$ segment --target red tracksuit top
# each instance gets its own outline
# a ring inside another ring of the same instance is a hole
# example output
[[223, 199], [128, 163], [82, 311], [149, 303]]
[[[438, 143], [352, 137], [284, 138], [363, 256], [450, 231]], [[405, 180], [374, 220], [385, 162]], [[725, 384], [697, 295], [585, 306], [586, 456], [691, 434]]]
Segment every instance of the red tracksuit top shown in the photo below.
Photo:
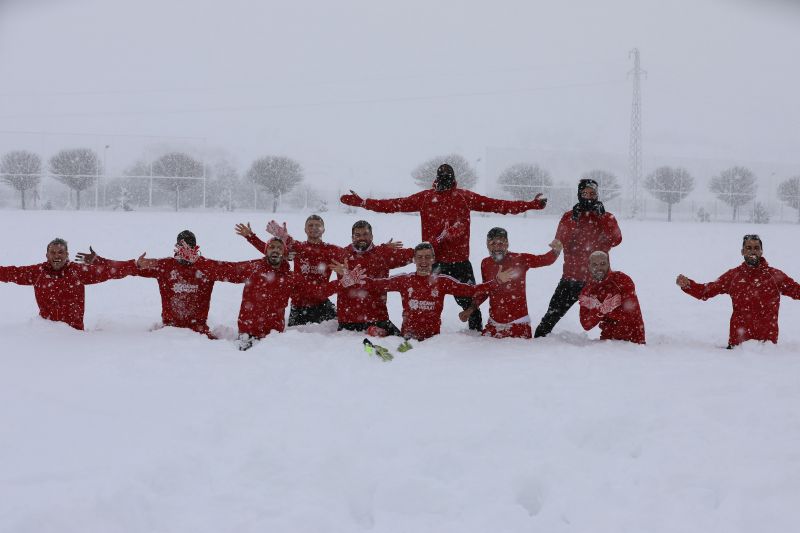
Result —
[[0, 267], [0, 281], [15, 283], [21, 285], [33, 285], [36, 300], [39, 307], [41, 317], [50, 320], [63, 322], [78, 330], [84, 330], [85, 285], [100, 283], [112, 279], [118, 279], [135, 274], [137, 269], [134, 261], [112, 261], [97, 257], [92, 265], [77, 264], [69, 261], [60, 271], [54, 271], [48, 262], [29, 266], [18, 267], [12, 266]]
[[582, 213], [576, 222], [572, 217], [572, 211], [568, 211], [562, 217], [559, 223], [555, 238], [562, 242], [563, 246], [564, 263], [562, 278], [580, 281], [589, 281], [588, 259], [591, 253], [598, 250], [608, 252], [611, 248], [620, 244], [622, 240], [621, 232], [615, 217], [609, 212], [600, 215], [595, 212]]
[[800, 285], [782, 271], [769, 266], [763, 256], [756, 267], [751, 267], [744, 262], [739, 266], [726, 272], [714, 282], [702, 284], [690, 280], [690, 285], [683, 291], [696, 298], [706, 300], [720, 294], [727, 294], [731, 297], [733, 310], [730, 322], [729, 345], [734, 346], [751, 339], [777, 343], [779, 330], [778, 325], [778, 317], [781, 295], [800, 300]]
[[[544, 205], [540, 200], [522, 201], [512, 201], [490, 198], [465, 189], [454, 188], [443, 191], [432, 189], [424, 190], [407, 197], [379, 200], [367, 199], [364, 207], [369, 210], [386, 213], [403, 212], [420, 212], [421, 220], [422, 240], [429, 242], [433, 245], [437, 262], [451, 263], [469, 261], [469, 250], [471, 211], [491, 212], [503, 214], [515, 214], [534, 209], [543, 209]], [[439, 238], [448, 223], [448, 234], [443, 240]]]
[[488, 292], [498, 284], [494, 280], [476, 286], [460, 282], [449, 276], [432, 274], [428, 276], [423, 276], [412, 273], [398, 275], [383, 279], [369, 279], [366, 284], [371, 290], [376, 289], [382, 292], [391, 291], [400, 292], [403, 306], [403, 319], [401, 331], [402, 335], [420, 340], [424, 340], [440, 333], [442, 311], [444, 298], [446, 294], [469, 297]]
[[601, 331], [601, 340], [622, 340], [645, 345], [645, 329], [638, 299], [632, 279], [624, 273], [617, 271], [609, 271], [605, 279], [601, 281], [591, 279], [583, 288], [581, 296], [594, 297], [602, 303], [609, 296], [620, 295], [622, 300], [619, 306], [606, 315], [601, 315], [599, 309], [589, 309], [580, 305], [580, 320], [584, 329], [588, 331], [599, 324]]
[[223, 281], [227, 272], [226, 265], [233, 264], [200, 257], [192, 264], [181, 263], [175, 258], [157, 259], [157, 266], [151, 269], [140, 269], [137, 274], [141, 277], [157, 279], [162, 305], [162, 321], [165, 326], [188, 328], [201, 333], [208, 333], [207, 319], [209, 311], [211, 296], [215, 281]]
[[[324, 286], [330, 279], [332, 271], [330, 267], [331, 261], [343, 262], [346, 253], [344, 248], [328, 243], [313, 243], [297, 241], [289, 237], [286, 244], [287, 252], [294, 252], [293, 267], [294, 272], [302, 275], [308, 282], [318, 286]], [[317, 296], [297, 293], [292, 299], [292, 307], [311, 307], [319, 305], [326, 301], [327, 297], [321, 299]], [[264, 255], [266, 248], [266, 243], [256, 236], [252, 235], [246, 239]]]
[[[346, 288], [339, 288], [337, 295], [337, 318], [339, 323], [365, 323], [390, 320], [386, 304], [386, 291], [370, 285], [356, 285]], [[349, 268], [354, 268], [359, 265], [364, 268], [366, 277], [371, 278], [387, 278], [391, 269], [405, 266], [412, 262], [414, 250], [410, 248], [396, 249], [386, 245], [372, 246], [365, 251], [359, 252], [350, 244], [345, 250]]]
[[275, 268], [265, 259], [247, 261], [227, 264], [225, 268], [225, 281], [245, 284], [243, 291], [238, 322], [239, 332], [258, 338], [264, 337], [272, 331], [282, 332], [285, 328], [285, 311], [290, 298], [298, 296], [324, 299], [333, 294], [339, 286], [339, 281], [331, 281], [322, 286], [307, 282], [303, 276], [289, 270], [287, 262], [283, 260], [279, 267]]
[[[526, 296], [526, 270], [546, 266], [554, 263], [558, 256], [552, 249], [550, 252], [540, 255], [508, 252], [501, 262], [497, 263], [492, 257], [484, 258], [481, 264], [481, 272], [483, 282], [494, 280], [501, 267], [505, 271], [512, 269], [517, 272], [517, 276], [506, 283], [498, 285], [489, 295], [489, 315], [494, 322], [500, 324], [507, 324], [524, 317], [528, 315], [528, 310]], [[475, 300], [474, 305], [480, 305], [483, 300]]]

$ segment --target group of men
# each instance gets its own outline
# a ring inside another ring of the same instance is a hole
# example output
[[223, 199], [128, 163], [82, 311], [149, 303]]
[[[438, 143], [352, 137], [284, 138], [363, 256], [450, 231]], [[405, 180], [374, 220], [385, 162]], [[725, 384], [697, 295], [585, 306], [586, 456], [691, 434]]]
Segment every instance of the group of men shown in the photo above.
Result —
[[[453, 295], [462, 309], [459, 318], [487, 337], [545, 337], [576, 302], [580, 305], [580, 324], [587, 330], [600, 326], [601, 338], [645, 344], [644, 325], [635, 286], [629, 275], [611, 269], [609, 251], [623, 240], [618, 223], [598, 198], [598, 183], [590, 179], [579, 180], [577, 204], [561, 217], [550, 251], [541, 255], [509, 252], [508, 231], [493, 227], [486, 236], [488, 255], [481, 263], [482, 283], [477, 284], [468, 254], [472, 211], [509, 214], [544, 208], [547, 200], [540, 195], [527, 202], [493, 199], [458, 187], [453, 169], [447, 164], [439, 166], [432, 188], [407, 197], [381, 200], [363, 198], [352, 191], [340, 199], [344, 204], [379, 212], [420, 212], [422, 242], [411, 249], [392, 239], [376, 246], [369, 222], [360, 219], [352, 227], [351, 242], [346, 248], [322, 241], [325, 228], [323, 218], [312, 214], [305, 222], [306, 241], [294, 240], [286, 227], [273, 221], [266, 227], [271, 239], [263, 242], [248, 224], [237, 224], [235, 228], [264, 258], [239, 262], [216, 261], [201, 256], [195, 235], [187, 229], [177, 236], [173, 258], [151, 259], [142, 254], [137, 260], [113, 261], [98, 256], [94, 251], [77, 254], [78, 263], [70, 263], [67, 243], [59, 238], [48, 243], [45, 263], [24, 267], [0, 267], [0, 281], [34, 286], [41, 317], [83, 329], [84, 285], [135, 275], [157, 279], [161, 296], [163, 325], [190, 329], [212, 337], [207, 320], [214, 282], [245, 283], [238, 321], [241, 349], [274, 331], [284, 331], [285, 310], [291, 299], [288, 326], [337, 320], [339, 330], [362, 331], [375, 336], [397, 335], [407, 339], [424, 340], [440, 333], [444, 296]], [[756, 235], [745, 235], [743, 247], [744, 263], [710, 284], [698, 284], [681, 275], [676, 282], [686, 293], [703, 300], [725, 292], [731, 295], [734, 307], [729, 347], [750, 339], [777, 341], [778, 306], [781, 294], [800, 300], [800, 286], [784, 273], [767, 265], [762, 256], [762, 242]], [[532, 331], [526, 297], [526, 270], [552, 265], [563, 251], [563, 273], [539, 325]], [[404, 309], [399, 329], [389, 318], [386, 293], [399, 291]], [[414, 262], [416, 272], [390, 276], [390, 271]], [[489, 299], [489, 318], [484, 328], [480, 305]], [[328, 298], [336, 293], [336, 305]]]

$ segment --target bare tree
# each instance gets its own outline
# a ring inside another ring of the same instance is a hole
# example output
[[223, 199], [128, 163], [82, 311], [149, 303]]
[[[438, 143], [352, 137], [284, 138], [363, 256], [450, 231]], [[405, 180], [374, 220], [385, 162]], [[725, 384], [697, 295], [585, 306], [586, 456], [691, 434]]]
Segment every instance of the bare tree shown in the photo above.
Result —
[[622, 190], [616, 175], [607, 171], [599, 169], [595, 169], [584, 173], [581, 175], [581, 179], [592, 179], [599, 184], [598, 197], [604, 202], [609, 202], [621, 195]]
[[779, 184], [778, 193], [778, 198], [791, 207], [798, 211], [798, 223], [800, 223], [800, 176], [795, 176], [784, 181]]
[[722, 171], [719, 175], [712, 178], [710, 186], [710, 190], [716, 195], [718, 199], [731, 206], [733, 210], [733, 221], [737, 220], [739, 208], [755, 198], [757, 187], [756, 178], [753, 172], [749, 169], [745, 167], [736, 166]]
[[49, 160], [50, 171], [56, 180], [60, 181], [76, 192], [76, 209], [80, 209], [81, 204], [80, 197], [81, 192], [96, 182], [100, 168], [98, 155], [93, 150], [86, 148], [61, 150]]
[[676, 167], [662, 166], [653, 171], [645, 180], [644, 187], [647, 191], [657, 199], [667, 204], [668, 208], [667, 220], [671, 222], [672, 206], [680, 202], [694, 190], [694, 179], [685, 168]]
[[41, 159], [39, 155], [25, 150], [7, 152], [0, 161], [0, 174], [5, 182], [15, 189], [20, 192], [21, 204], [22, 210], [26, 209], [25, 198], [25, 191], [36, 187], [39, 183], [41, 179]]
[[467, 189], [471, 189], [476, 185], [478, 178], [476, 173], [466, 158], [458, 154], [453, 153], [447, 155], [435, 157], [426, 161], [418, 166], [411, 172], [411, 176], [419, 187], [423, 189], [430, 189], [437, 174], [437, 170], [439, 166], [446, 163], [452, 166], [455, 173], [457, 183], [460, 188]]
[[289, 192], [303, 180], [303, 170], [300, 164], [291, 158], [280, 156], [267, 156], [254, 161], [247, 173], [248, 179], [270, 192], [273, 197], [273, 214], [277, 209], [278, 202], [282, 194]]
[[211, 190], [216, 204], [222, 206], [228, 211], [233, 211], [235, 205], [234, 200], [237, 190], [240, 185], [240, 181], [238, 171], [230, 161], [226, 159], [220, 159], [211, 166], [210, 173], [214, 178], [211, 184]]
[[550, 175], [548, 171], [538, 166], [525, 163], [517, 163], [504, 170], [499, 176], [497, 181], [501, 188], [511, 196], [514, 200], [530, 200], [538, 193], [546, 193], [548, 189], [552, 187], [553, 183]]
[[159, 187], [168, 191], [174, 192], [174, 205], [175, 211], [179, 211], [181, 193], [197, 186], [197, 178], [202, 178], [204, 174], [203, 164], [184, 152], [170, 152], [156, 159], [152, 165], [152, 172], [154, 176], [159, 178], [154, 183]]

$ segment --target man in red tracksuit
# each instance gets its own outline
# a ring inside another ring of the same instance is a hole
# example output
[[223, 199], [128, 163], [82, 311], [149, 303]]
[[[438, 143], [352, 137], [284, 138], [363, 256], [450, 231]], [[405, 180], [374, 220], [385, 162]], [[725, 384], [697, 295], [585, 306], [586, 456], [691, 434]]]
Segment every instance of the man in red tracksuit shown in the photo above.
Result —
[[580, 306], [580, 320], [584, 329], [588, 331], [599, 324], [601, 331], [600, 340], [621, 340], [645, 345], [645, 330], [638, 299], [632, 279], [622, 272], [610, 270], [609, 255], [604, 251], [595, 251], [590, 255], [589, 264], [591, 279], [583, 288], [579, 298]]
[[[0, 267], [0, 281], [33, 286], [36, 300], [39, 307], [41, 317], [50, 320], [63, 322], [78, 330], [84, 330], [85, 285], [100, 283], [112, 279], [119, 279], [135, 274], [137, 269], [134, 261], [114, 261], [103, 259], [97, 259], [91, 264], [77, 264], [69, 261], [68, 244], [64, 239], [56, 238], [49, 243], [46, 249], [46, 262], [34, 265], [21, 267], [12, 266]], [[78, 254], [79, 260], [83, 256], [88, 254]]]
[[622, 239], [621, 232], [615, 217], [606, 211], [603, 205], [598, 199], [598, 183], [591, 179], [581, 179], [578, 186], [578, 203], [563, 215], [559, 223], [555, 238], [563, 244], [564, 262], [562, 278], [556, 288], [546, 311], [534, 333], [534, 337], [542, 337], [548, 335], [557, 323], [567, 312], [578, 299], [580, 293], [589, 277], [588, 267], [590, 254], [595, 251], [608, 252], [611, 248], [620, 244]]
[[[333, 271], [331, 267], [333, 262], [343, 262], [345, 254], [345, 248], [321, 241], [325, 228], [323, 219], [318, 215], [310, 215], [305, 222], [306, 241], [296, 241], [287, 232], [285, 222], [282, 227], [272, 220], [266, 228], [274, 236], [284, 240], [289, 254], [293, 254], [294, 271], [304, 277], [308, 283], [321, 286], [327, 284]], [[298, 293], [292, 300], [288, 322], [288, 327], [312, 323], [319, 323], [337, 318], [336, 306], [326, 297], [306, 296]], [[249, 224], [236, 224], [236, 233], [242, 236], [263, 254], [267, 244], [254, 234]]]
[[[484, 258], [481, 264], [482, 281], [486, 282], [495, 278], [500, 270], [512, 273], [511, 281], [497, 287], [489, 295], [489, 320], [481, 335], [499, 338], [511, 337], [522, 338], [531, 338], [532, 335], [526, 297], [526, 270], [546, 266], [554, 263], [560, 254], [563, 245], [556, 239], [550, 243], [551, 250], [546, 254], [538, 255], [508, 252], [508, 233], [504, 228], [494, 227], [487, 233], [487, 247], [491, 257]], [[485, 301], [484, 297], [473, 300], [472, 306], [458, 314], [462, 321], [466, 321], [471, 312]]]
[[763, 257], [763, 246], [759, 235], [744, 235], [741, 251], [744, 261], [741, 265], [726, 272], [714, 282], [703, 284], [697, 283], [682, 274], [677, 277], [676, 283], [684, 292], [703, 301], [721, 294], [727, 294], [731, 297], [733, 308], [730, 324], [728, 348], [738, 345], [747, 340], [770, 341], [777, 344], [778, 336], [778, 318], [781, 295], [800, 300], [800, 285], [782, 271], [770, 266]]
[[[383, 213], [406, 212], [420, 212], [421, 220], [422, 241], [429, 242], [434, 246], [437, 262], [435, 268], [439, 273], [451, 276], [462, 282], [475, 284], [474, 270], [469, 260], [470, 220], [472, 211], [491, 212], [505, 214], [515, 214], [534, 209], [543, 209], [547, 203], [540, 193], [532, 201], [508, 201], [489, 198], [467, 190], [458, 188], [453, 168], [446, 163], [437, 168], [437, 176], [433, 183], [433, 188], [419, 192], [408, 197], [379, 200], [362, 198], [354, 192], [341, 197], [341, 203]], [[482, 317], [479, 309], [470, 315], [469, 328], [475, 330], [482, 330]], [[472, 302], [469, 297], [457, 297], [456, 300], [463, 310], [469, 308]]]
[[425, 340], [440, 333], [444, 296], [448, 294], [467, 297], [473, 297], [487, 293], [495, 289], [499, 283], [504, 283], [510, 279], [511, 273], [501, 271], [491, 281], [478, 285], [462, 283], [449, 276], [434, 273], [435, 256], [432, 244], [424, 242], [414, 248], [415, 273], [403, 274], [381, 279], [367, 279], [365, 284], [370, 290], [391, 291], [400, 292], [403, 304], [403, 318], [401, 335], [407, 339]]

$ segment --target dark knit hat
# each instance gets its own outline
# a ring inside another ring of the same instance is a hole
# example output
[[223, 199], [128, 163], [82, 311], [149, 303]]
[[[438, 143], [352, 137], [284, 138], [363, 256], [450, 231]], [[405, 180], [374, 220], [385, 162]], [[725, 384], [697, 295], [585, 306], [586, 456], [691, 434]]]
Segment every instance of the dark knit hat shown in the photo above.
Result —
[[587, 178], [583, 178], [585, 179], [580, 179], [578, 186], [578, 193], [580, 194], [584, 189], [588, 188], [592, 188], [597, 192], [599, 188], [598, 182], [593, 179]]
[[183, 241], [188, 245], [192, 247], [196, 246], [196, 238], [194, 233], [189, 230], [183, 230], [177, 235], [176, 243]]
[[456, 182], [454, 168], [450, 165], [445, 163], [439, 166], [437, 170], [437, 175], [434, 181], [434, 187], [439, 191], [450, 189], [454, 187]]

